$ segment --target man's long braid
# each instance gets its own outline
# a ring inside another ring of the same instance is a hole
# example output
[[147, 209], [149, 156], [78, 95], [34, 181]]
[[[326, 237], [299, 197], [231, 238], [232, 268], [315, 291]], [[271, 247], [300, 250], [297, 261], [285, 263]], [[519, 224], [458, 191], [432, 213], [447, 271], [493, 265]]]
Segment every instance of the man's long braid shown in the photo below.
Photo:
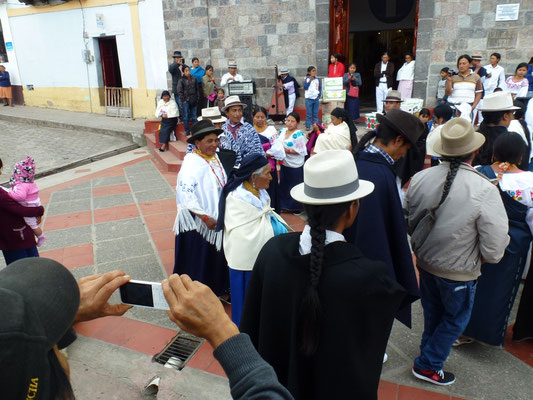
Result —
[[452, 183], [453, 183], [462, 162], [461, 158], [450, 158], [445, 160], [450, 161], [450, 165], [443, 188], [443, 192], [439, 204], [440, 206], [444, 202], [448, 195], [451, 188]]

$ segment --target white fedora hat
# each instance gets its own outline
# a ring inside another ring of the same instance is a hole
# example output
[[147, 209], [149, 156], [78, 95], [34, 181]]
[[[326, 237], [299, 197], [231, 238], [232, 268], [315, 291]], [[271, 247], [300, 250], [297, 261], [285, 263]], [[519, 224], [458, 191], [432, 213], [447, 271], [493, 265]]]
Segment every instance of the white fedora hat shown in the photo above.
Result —
[[203, 119], [209, 119], [211, 122], [216, 123], [224, 123], [227, 119], [226, 117], [222, 116], [218, 107], [209, 107], [201, 110], [201, 116], [198, 117], [197, 120], [200, 121]]
[[483, 106], [480, 110], [484, 112], [509, 111], [518, 110], [521, 108], [513, 106], [513, 101], [511, 93], [502, 91], [500, 92], [496, 92], [486, 95], [483, 100]]
[[232, 95], [234, 96], [230, 96], [225, 99], [224, 107], [222, 109], [223, 113], [224, 112], [230, 107], [239, 105], [245, 108], [248, 106], [246, 104], [241, 102], [239, 96], [237, 95]]
[[436, 153], [444, 156], [453, 157], [461, 156], [469, 154], [480, 148], [485, 142], [485, 137], [480, 133], [475, 131], [471, 123], [467, 120], [463, 118], [455, 118], [445, 123], [440, 130], [440, 137], [434, 142], [433, 149]]
[[293, 198], [302, 204], [323, 205], [335, 204], [352, 201], [370, 194], [374, 189], [374, 184], [368, 181], [359, 179], [357, 170], [353, 155], [349, 150], [328, 150], [319, 153], [311, 157], [304, 165], [304, 182], [292, 188], [290, 193]]

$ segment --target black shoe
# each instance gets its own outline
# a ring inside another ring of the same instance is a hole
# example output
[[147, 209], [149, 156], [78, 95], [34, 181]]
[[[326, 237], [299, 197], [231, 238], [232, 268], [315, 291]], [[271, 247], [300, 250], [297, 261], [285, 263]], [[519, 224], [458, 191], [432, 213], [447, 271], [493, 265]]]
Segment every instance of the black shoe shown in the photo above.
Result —
[[164, 152], [165, 150], [166, 149], [159, 148], [160, 153], [161, 152]]
[[455, 378], [454, 374], [440, 370], [436, 371], [428, 371], [419, 369], [413, 366], [412, 371], [413, 375], [419, 379], [429, 382], [434, 384], [443, 386], [452, 384], [455, 382]]
[[4, 106], [9, 106], [9, 104], [7, 103], [5, 103]]

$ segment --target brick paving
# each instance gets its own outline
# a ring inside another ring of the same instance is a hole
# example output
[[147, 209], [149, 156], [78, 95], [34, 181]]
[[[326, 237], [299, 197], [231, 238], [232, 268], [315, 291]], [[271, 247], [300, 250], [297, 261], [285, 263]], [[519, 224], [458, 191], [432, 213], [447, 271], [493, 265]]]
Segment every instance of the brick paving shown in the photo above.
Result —
[[[160, 281], [172, 272], [174, 259], [174, 238], [172, 227], [176, 211], [174, 189], [176, 173], [165, 172], [150, 155], [44, 189], [40, 194], [46, 209], [43, 227], [49, 239], [40, 250], [42, 256], [53, 258], [67, 266], [77, 278], [120, 268], [136, 279]], [[76, 325], [81, 338], [69, 348], [73, 383], [78, 399], [142, 398], [139, 391], [150, 377], [157, 374], [164, 378], [158, 399], [230, 399], [229, 392], [223, 371], [212, 355], [212, 348], [205, 342], [183, 371], [175, 372], [149, 362], [151, 356], [162, 349], [169, 339], [176, 334], [177, 328], [162, 310], [131, 309], [124, 317], [110, 317]], [[505, 351], [475, 344], [453, 349], [446, 366], [457, 375], [457, 383], [448, 387], [436, 387], [417, 380], [410, 373], [413, 358], [417, 355], [423, 324], [420, 302], [413, 306], [413, 330], [395, 322], [387, 351], [390, 360], [384, 365], [378, 400], [530, 399], [533, 392], [533, 343], [507, 343]], [[305, 224], [299, 217], [284, 214], [287, 221], [295, 230], [301, 230]], [[100, 382], [98, 396], [94, 392], [94, 378]], [[119, 301], [116, 293], [111, 300]]]

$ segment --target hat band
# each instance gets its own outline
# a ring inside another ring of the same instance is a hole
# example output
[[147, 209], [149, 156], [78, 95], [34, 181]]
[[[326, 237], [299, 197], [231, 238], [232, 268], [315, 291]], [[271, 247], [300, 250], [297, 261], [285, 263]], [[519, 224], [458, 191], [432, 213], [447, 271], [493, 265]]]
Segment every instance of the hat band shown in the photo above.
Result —
[[359, 187], [359, 179], [356, 180], [347, 184], [339, 186], [322, 188], [313, 187], [308, 185], [304, 183], [304, 194], [312, 198], [319, 199], [328, 199], [342, 197], [349, 195], [356, 191]]
[[397, 101], [401, 102], [401, 98], [399, 98], [394, 96], [389, 96], [391, 97], [387, 97], [385, 100], [385, 102], [388, 101]]

